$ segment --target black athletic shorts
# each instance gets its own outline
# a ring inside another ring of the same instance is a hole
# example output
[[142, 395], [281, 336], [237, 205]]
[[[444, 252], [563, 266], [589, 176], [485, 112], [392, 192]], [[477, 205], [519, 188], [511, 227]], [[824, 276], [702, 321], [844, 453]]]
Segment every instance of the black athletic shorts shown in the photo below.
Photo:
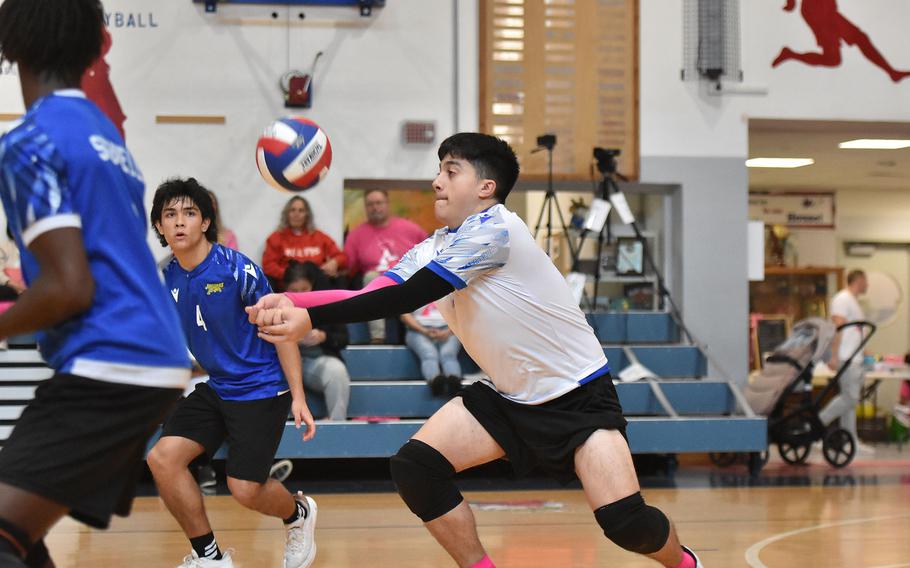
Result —
[[290, 393], [268, 398], [245, 401], [222, 400], [207, 383], [200, 383], [187, 398], [179, 402], [174, 412], [165, 423], [161, 435], [183, 437], [197, 442], [204, 447], [210, 459], [226, 439], [228, 447], [228, 457], [226, 461], [226, 475], [238, 479], [264, 483], [267, 479], [287, 421], [292, 399]]
[[592, 433], [599, 429], [618, 430], [625, 437], [626, 422], [610, 375], [606, 374], [579, 387], [560, 397], [538, 405], [521, 404], [507, 399], [485, 383], [476, 382], [459, 393], [467, 409], [503, 449], [517, 477], [524, 475], [537, 465], [549, 476], [565, 484], [576, 479], [574, 458], [575, 450], [585, 442]]
[[27, 406], [0, 452], [0, 482], [37, 494], [68, 507], [72, 517], [96, 528], [107, 528], [113, 513], [124, 517], [129, 514], [137, 481], [144, 468], [143, 462], [148, 440], [182, 394], [180, 389], [142, 387], [94, 380], [74, 375], [58, 373], [37, 388], [34, 400]]

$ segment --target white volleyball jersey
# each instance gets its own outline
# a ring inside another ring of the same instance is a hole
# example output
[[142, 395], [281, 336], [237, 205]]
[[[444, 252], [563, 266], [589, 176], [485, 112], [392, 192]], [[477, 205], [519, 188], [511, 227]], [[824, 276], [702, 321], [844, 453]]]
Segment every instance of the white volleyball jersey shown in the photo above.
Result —
[[526, 225], [516, 214], [499, 204], [470, 217], [456, 230], [441, 229], [413, 248], [386, 275], [401, 283], [426, 266], [452, 284], [456, 290], [436, 303], [439, 310], [470, 356], [490, 378], [491, 386], [508, 399], [525, 404], [539, 404], [558, 397], [608, 372], [607, 360], [599, 342], [573, 298], [564, 278], [532, 237]]

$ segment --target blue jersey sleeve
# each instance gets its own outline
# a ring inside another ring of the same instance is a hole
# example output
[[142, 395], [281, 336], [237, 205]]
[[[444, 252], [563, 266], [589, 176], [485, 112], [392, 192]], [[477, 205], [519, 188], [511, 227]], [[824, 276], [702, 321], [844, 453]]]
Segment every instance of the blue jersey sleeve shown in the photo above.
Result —
[[273, 292], [267, 278], [259, 266], [245, 257], [237, 255], [238, 267], [238, 282], [240, 285], [242, 303], [246, 306], [250, 306], [256, 304], [260, 298]]
[[482, 213], [471, 218], [458, 230], [455, 237], [448, 246], [441, 250], [426, 266], [431, 270], [449, 282], [457, 289], [465, 288], [472, 279], [505, 265], [509, 256], [509, 231], [504, 219], [499, 213]]
[[67, 183], [65, 162], [48, 136], [32, 125], [13, 131], [4, 138], [0, 150], [0, 175], [10, 197], [7, 207], [9, 221], [21, 236], [23, 244], [27, 247], [38, 236], [50, 230], [66, 227], [81, 228], [81, 219], [74, 209], [72, 196]]

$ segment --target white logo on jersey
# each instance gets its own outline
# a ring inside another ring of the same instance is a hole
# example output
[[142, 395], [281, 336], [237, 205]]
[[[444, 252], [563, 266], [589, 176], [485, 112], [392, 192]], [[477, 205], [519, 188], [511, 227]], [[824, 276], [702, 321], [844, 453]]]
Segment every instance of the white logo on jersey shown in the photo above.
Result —
[[246, 264], [244, 268], [244, 272], [248, 274], [253, 278], [257, 278], [257, 274], [255, 268], [252, 264]]
[[199, 305], [197, 303], [196, 310], [196, 323], [198, 327], [202, 327], [206, 332], [207, 330], [206, 323], [204, 322]]
[[171, 293], [176, 303], [177, 302], [178, 302], [179, 291], [181, 291], [177, 288], [175, 288], [171, 290]]
[[124, 147], [109, 140], [99, 135], [93, 135], [89, 137], [90, 144], [95, 150], [102, 161], [107, 161], [118, 167], [126, 174], [140, 181], [144, 180], [129, 152]]

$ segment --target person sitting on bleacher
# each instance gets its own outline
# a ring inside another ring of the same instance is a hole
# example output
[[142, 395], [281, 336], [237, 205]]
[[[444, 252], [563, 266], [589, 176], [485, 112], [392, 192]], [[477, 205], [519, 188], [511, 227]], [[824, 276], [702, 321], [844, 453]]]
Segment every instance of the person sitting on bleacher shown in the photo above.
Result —
[[[344, 362], [341, 358], [341, 351], [348, 343], [348, 332], [345, 324], [331, 324], [319, 329], [314, 329], [298, 343], [303, 365], [303, 382], [307, 391], [324, 393], [328, 420], [339, 421], [346, 420], [350, 393], [350, 377]], [[288, 265], [283, 279], [286, 290], [293, 292], [305, 292], [329, 288], [327, 276], [312, 262], [299, 263], [292, 260]]]
[[461, 388], [461, 367], [457, 357], [462, 347], [459, 339], [452, 333], [438, 309], [434, 301], [409, 314], [402, 315], [401, 319], [407, 328], [405, 343], [413, 351], [420, 361], [421, 373], [430, 386], [434, 395], [439, 396], [444, 394], [453, 395]]
[[280, 287], [290, 261], [313, 262], [338, 286], [345, 286], [346, 280], [338, 280], [347, 264], [346, 255], [329, 235], [317, 229], [314, 215], [307, 200], [299, 195], [292, 196], [282, 210], [278, 227], [267, 239], [262, 259], [262, 268], [274, 287]]

